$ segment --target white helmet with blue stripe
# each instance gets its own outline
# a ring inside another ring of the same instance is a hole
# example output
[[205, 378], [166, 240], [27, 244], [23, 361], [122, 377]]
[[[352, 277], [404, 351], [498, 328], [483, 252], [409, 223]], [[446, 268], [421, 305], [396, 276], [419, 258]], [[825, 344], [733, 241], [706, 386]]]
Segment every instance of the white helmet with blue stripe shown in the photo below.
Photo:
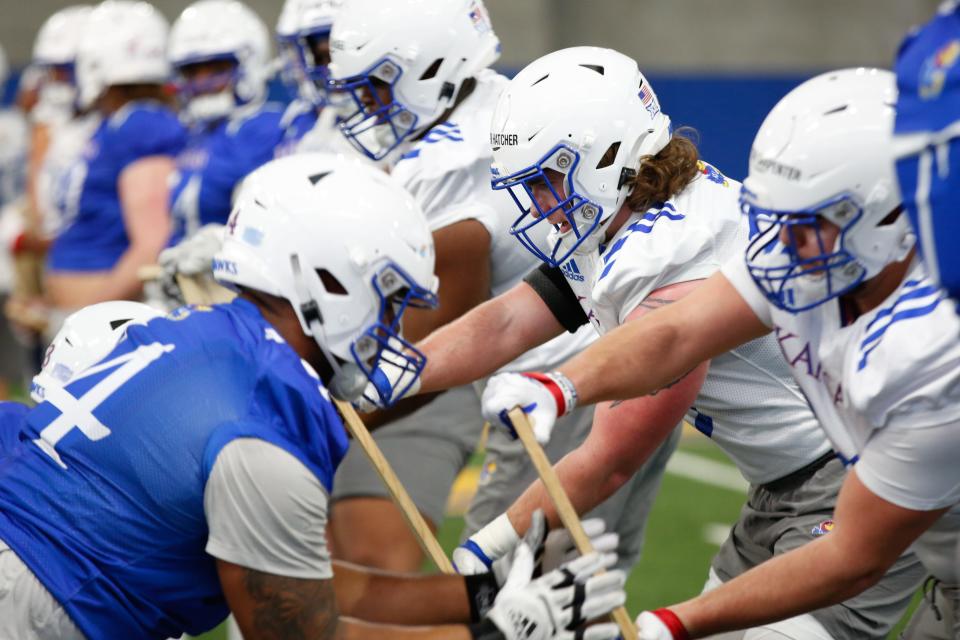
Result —
[[493, 64], [499, 56], [500, 45], [483, 2], [478, 0], [350, 0], [337, 16], [331, 35], [331, 80], [333, 89], [349, 94], [350, 106], [345, 109], [341, 130], [357, 149], [372, 159], [380, 160], [403, 143], [427, 129], [456, 101], [464, 81]]
[[[592, 252], [603, 241], [605, 223], [624, 205], [643, 157], [658, 154], [670, 140], [670, 119], [661, 109], [655, 93], [633, 59], [609, 48], [575, 47], [553, 52], [531, 63], [514, 78], [501, 95], [491, 122], [490, 141], [493, 151], [494, 189], [509, 189], [521, 213], [510, 231], [535, 256], [556, 267], [562, 264], [575, 252]], [[539, 184], [550, 185], [544, 174], [549, 169], [563, 175], [564, 194], [553, 192], [557, 205], [543, 211], [531, 192]], [[562, 213], [565, 219], [550, 235], [541, 232], [555, 213]]]
[[325, 353], [334, 372], [353, 371], [351, 389], [361, 392], [383, 358], [405, 370], [407, 385], [413, 384], [425, 364], [425, 357], [401, 336], [400, 323], [404, 310], [409, 306], [430, 307], [437, 305], [433, 241], [424, 215], [410, 194], [389, 175], [359, 159], [350, 160], [333, 154], [303, 153], [276, 159], [246, 177], [228, 222], [224, 245], [213, 261], [214, 276], [225, 286], [262, 292], [291, 302], [305, 336], [311, 336]]
[[[750, 155], [749, 175], [743, 183], [742, 200], [745, 213], [750, 216], [752, 238], [748, 247], [747, 262], [752, 277], [770, 301], [779, 308], [799, 313], [850, 291], [877, 274], [887, 265], [905, 258], [916, 242], [907, 215], [902, 213], [901, 198], [894, 169], [893, 130], [897, 93], [894, 75], [887, 70], [860, 68], [829, 72], [807, 81], [786, 95], [770, 112], [757, 133]], [[798, 254], [797, 226], [815, 228], [820, 253], [804, 259]], [[832, 244], [822, 231], [822, 219], [840, 228]]]
[[[270, 55], [269, 33], [265, 25], [251, 9], [238, 0], [199, 0], [186, 8], [174, 23], [171, 31], [168, 54], [171, 63], [178, 73], [177, 83], [178, 91], [186, 103], [187, 114], [194, 120], [208, 121], [226, 117], [242, 105], [263, 100], [265, 96]], [[191, 65], [225, 61], [232, 65], [228, 70], [195, 78], [189, 77]]]

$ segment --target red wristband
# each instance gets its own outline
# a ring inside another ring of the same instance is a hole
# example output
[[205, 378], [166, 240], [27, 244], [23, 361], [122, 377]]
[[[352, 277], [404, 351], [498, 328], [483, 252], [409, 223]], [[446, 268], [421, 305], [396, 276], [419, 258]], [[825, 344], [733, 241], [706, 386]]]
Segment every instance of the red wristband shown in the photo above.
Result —
[[667, 608], [662, 608], [652, 612], [669, 630], [675, 640], [690, 640], [690, 635], [685, 627], [676, 614]]
[[563, 392], [557, 383], [547, 375], [537, 372], [525, 372], [520, 375], [536, 380], [544, 385], [554, 397], [557, 407], [557, 416], [563, 416], [566, 412], [566, 403]]

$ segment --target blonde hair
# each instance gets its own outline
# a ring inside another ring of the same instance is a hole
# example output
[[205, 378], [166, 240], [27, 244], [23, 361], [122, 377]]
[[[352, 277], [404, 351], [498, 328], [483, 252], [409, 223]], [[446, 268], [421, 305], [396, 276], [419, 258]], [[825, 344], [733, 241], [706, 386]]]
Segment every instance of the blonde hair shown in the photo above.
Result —
[[631, 211], [645, 211], [658, 202], [664, 202], [679, 193], [690, 184], [699, 172], [699, 155], [697, 147], [693, 139], [696, 135], [696, 131], [688, 127], [681, 127], [675, 131], [667, 145], [655, 155], [642, 157], [640, 166], [636, 176], [631, 181], [631, 191], [625, 201]]

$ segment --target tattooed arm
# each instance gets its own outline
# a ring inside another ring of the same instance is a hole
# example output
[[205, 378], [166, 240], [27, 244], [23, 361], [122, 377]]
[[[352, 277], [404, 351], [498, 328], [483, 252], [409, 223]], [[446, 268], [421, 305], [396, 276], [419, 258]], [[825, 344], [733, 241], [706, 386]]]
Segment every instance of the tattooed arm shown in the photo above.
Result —
[[[472, 636], [465, 625], [454, 625], [423, 627], [401, 627], [375, 624], [339, 616], [333, 580], [298, 579], [265, 573], [220, 560], [216, 563], [222, 587], [228, 603], [246, 640], [379, 640], [385, 637], [401, 639], [430, 639], [469, 640]], [[393, 595], [403, 597], [401, 593], [394, 592]], [[462, 584], [462, 579], [453, 577]]]
[[[578, 513], [584, 514], [610, 496], [632, 476], [680, 422], [698, 394], [710, 363], [705, 361], [678, 380], [655, 394], [615, 403], [598, 404], [590, 434], [581, 446], [568, 454], [554, 466]], [[509, 520], [521, 535], [529, 525], [530, 515], [538, 508], [544, 509], [551, 526], [558, 526], [559, 518], [540, 481], [529, 487], [508, 510]], [[667, 286], [653, 292], [636, 307], [625, 319], [629, 323], [686, 295], [701, 285], [702, 281], [690, 281]]]

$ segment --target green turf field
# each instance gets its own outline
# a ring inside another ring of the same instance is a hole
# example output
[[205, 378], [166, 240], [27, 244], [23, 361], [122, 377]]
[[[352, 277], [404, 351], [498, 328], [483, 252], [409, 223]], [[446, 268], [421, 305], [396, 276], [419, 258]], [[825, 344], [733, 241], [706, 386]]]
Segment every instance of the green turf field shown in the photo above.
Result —
[[[672, 464], [672, 470], [665, 478], [648, 525], [643, 557], [631, 573], [627, 585], [628, 600], [627, 609], [633, 615], [644, 609], [655, 608], [688, 598], [699, 592], [705, 580], [709, 562], [730, 525], [735, 521], [744, 498], [743, 491], [716, 484], [733, 485], [738, 474], [724, 454], [705, 438], [696, 434], [685, 438], [681, 446], [681, 452], [726, 464], [733, 473], [715, 475], [712, 481], [707, 479], [695, 480], [678, 472], [680, 465]], [[444, 523], [439, 533], [440, 541], [446, 550], [452, 550], [458, 542], [463, 520], [459, 517], [450, 517]], [[226, 636], [220, 628], [203, 636], [202, 640], [220, 640]], [[897, 630], [889, 636], [896, 639]]]

